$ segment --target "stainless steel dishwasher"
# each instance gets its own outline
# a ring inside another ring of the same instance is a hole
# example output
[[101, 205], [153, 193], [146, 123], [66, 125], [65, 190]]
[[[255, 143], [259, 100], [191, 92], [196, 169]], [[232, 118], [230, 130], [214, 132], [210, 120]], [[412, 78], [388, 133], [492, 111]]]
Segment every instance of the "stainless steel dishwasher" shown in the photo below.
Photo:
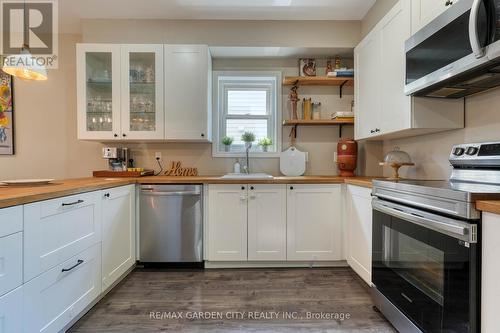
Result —
[[140, 263], [201, 263], [203, 259], [202, 204], [202, 185], [142, 185], [140, 193]]

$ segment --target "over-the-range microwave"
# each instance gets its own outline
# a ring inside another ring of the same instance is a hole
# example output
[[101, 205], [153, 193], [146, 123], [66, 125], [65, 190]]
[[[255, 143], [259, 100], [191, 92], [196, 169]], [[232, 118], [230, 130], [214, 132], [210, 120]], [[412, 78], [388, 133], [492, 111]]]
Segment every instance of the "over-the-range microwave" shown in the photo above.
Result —
[[452, 98], [460, 98], [486, 90], [500, 85], [500, 0], [460, 0], [407, 40], [405, 44], [406, 60], [406, 78], [405, 91], [407, 95], [431, 97]]

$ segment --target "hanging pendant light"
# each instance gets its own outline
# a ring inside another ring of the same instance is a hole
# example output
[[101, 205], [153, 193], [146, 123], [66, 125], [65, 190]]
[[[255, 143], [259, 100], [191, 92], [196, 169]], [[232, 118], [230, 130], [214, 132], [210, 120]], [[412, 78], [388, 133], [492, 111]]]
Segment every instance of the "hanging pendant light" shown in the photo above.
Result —
[[45, 66], [38, 65], [35, 57], [33, 57], [29, 49], [28, 45], [24, 45], [21, 50], [20, 54], [15, 55], [11, 55], [5, 58], [4, 63], [2, 70], [6, 73], [15, 77], [26, 80], [34, 80], [39, 81], [48, 79], [47, 72]]
[[5, 73], [24, 80], [31, 80], [40, 81], [48, 79], [46, 67], [37, 63], [37, 59], [31, 53], [27, 42], [28, 38], [28, 14], [26, 10], [26, 0], [24, 3], [24, 25], [25, 23], [24, 32], [24, 43], [19, 54], [7, 56], [4, 60], [2, 69]]

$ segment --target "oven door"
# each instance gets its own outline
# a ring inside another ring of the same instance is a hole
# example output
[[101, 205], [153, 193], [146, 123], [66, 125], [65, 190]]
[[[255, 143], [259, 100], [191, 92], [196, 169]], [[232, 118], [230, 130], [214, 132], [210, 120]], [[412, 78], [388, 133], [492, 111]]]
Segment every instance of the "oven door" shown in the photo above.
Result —
[[373, 203], [373, 241], [372, 280], [375, 288], [382, 294], [423, 332], [478, 332], [479, 263], [477, 241], [477, 226], [475, 225], [374, 198]]

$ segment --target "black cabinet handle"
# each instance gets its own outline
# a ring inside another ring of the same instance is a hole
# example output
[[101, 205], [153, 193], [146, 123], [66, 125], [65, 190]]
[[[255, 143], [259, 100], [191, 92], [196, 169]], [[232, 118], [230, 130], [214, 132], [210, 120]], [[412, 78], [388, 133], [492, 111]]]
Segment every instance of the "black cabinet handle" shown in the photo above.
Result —
[[253, 190], [254, 190], [254, 186], [251, 186], [250, 189]]
[[62, 206], [70, 206], [83, 203], [85, 201], [83, 200], [77, 200], [77, 201], [69, 203], [62, 203]]
[[242, 185], [241, 190], [245, 190], [245, 187], [243, 186]]
[[84, 263], [84, 260], [79, 259], [75, 265], [71, 267], [66, 269], [62, 269], [61, 273], [62, 272], [67, 272], [72, 270], [78, 266]]
[[453, 4], [453, 1], [449, 0], [447, 0], [445, 4], [445, 6], [449, 6]]
[[205, 137], [205, 134], [203, 133], [201, 133], [201, 137]]
[[294, 190], [294, 187], [292, 186], [290, 186], [290, 190]]
[[110, 193], [107, 193], [103, 195], [106, 196], [104, 197], [110, 198]]
[[370, 130], [371, 135], [372, 134], [375, 133], [375, 130]]
[[124, 133], [121, 135], [124, 137], [128, 136]]
[[118, 134], [115, 133], [114, 136], [115, 138], [118, 137]]

